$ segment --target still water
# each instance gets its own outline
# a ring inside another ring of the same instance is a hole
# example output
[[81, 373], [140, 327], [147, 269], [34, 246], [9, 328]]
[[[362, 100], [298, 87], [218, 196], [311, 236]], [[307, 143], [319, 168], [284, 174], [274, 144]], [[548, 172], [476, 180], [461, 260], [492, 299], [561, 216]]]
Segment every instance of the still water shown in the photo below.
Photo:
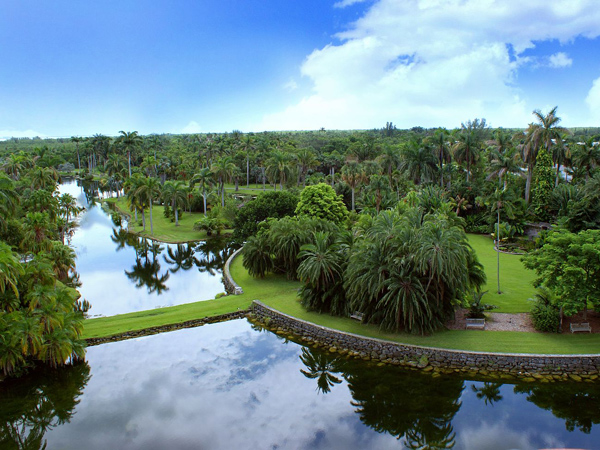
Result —
[[0, 448], [39, 449], [46, 443], [48, 449], [400, 449], [486, 449], [599, 448], [600, 436], [596, 425], [600, 420], [600, 387], [596, 384], [506, 384], [471, 380], [448, 376], [441, 377], [337, 357], [311, 349], [258, 329], [244, 319], [88, 348], [87, 363], [57, 372], [45, 372], [29, 379], [0, 383]]
[[225, 238], [186, 244], [163, 244], [129, 234], [125, 229], [114, 224], [106, 205], [102, 206], [91, 194], [97, 195], [97, 191], [90, 185], [85, 189], [74, 180], [65, 179], [59, 188], [61, 193], [69, 193], [77, 199], [79, 205], [87, 208], [78, 218], [78, 224], [69, 240], [77, 255], [76, 264], [81, 283], [79, 290], [83, 298], [91, 303], [90, 317], [107, 316], [211, 299], [224, 290], [221, 278], [223, 265], [233, 251]]

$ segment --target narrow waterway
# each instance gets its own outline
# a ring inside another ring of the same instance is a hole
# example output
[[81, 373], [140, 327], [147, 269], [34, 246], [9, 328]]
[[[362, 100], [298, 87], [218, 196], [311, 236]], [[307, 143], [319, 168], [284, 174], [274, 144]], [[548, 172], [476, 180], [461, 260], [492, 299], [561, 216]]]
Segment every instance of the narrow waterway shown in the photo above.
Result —
[[86, 189], [75, 180], [65, 179], [59, 187], [61, 193], [69, 193], [77, 199], [79, 205], [86, 208], [78, 219], [78, 224], [69, 240], [77, 255], [76, 264], [81, 283], [79, 290], [83, 298], [91, 303], [90, 317], [107, 316], [211, 299], [225, 290], [221, 280], [223, 264], [233, 251], [226, 239], [214, 239], [185, 244], [165, 244], [138, 237], [126, 232], [126, 221], [120, 227], [114, 224], [107, 205], [103, 205], [91, 195], [98, 192], [90, 185]]

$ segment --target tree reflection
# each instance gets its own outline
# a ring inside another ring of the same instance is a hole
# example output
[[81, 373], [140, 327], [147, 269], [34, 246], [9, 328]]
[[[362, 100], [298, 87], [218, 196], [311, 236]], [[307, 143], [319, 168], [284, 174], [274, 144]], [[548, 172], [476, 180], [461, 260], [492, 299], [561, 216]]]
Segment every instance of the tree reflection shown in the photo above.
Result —
[[566, 429], [571, 432], [576, 428], [589, 435], [594, 424], [600, 423], [600, 389], [597, 384], [579, 383], [559, 384], [552, 383], [550, 384], [530, 384], [518, 385], [514, 387], [514, 392], [528, 395], [526, 399], [540, 408], [550, 411], [556, 417], [565, 420]]
[[331, 388], [345, 379], [353, 398], [352, 403], [364, 424], [379, 432], [385, 432], [404, 440], [403, 444], [412, 449], [449, 449], [455, 446], [455, 433], [451, 422], [461, 406], [460, 398], [464, 385], [463, 380], [455, 377], [440, 377], [434, 380], [430, 375], [408, 371], [401, 368], [390, 366], [381, 367], [355, 360], [351, 360], [308, 348], [303, 348], [300, 359], [305, 366], [300, 372], [308, 378], [317, 380], [317, 390], [324, 393], [330, 392]]
[[186, 244], [178, 244], [174, 250], [172, 246], [167, 247], [167, 255], [162, 255], [166, 263], [175, 266], [169, 269], [171, 273], [175, 273], [181, 269], [185, 271], [189, 270], [197, 264], [197, 260], [194, 256], [195, 254], [194, 247], [190, 243]]
[[225, 239], [212, 238], [209, 240], [198, 242], [195, 247], [196, 257], [196, 264], [200, 272], [207, 272], [214, 276], [222, 272], [224, 264], [237, 248]]
[[160, 275], [161, 266], [158, 257], [165, 248], [158, 243], [144, 238], [138, 240], [134, 248], [136, 249], [136, 260], [134, 265], [130, 271], [124, 271], [127, 278], [134, 282], [137, 288], [147, 287], [149, 293], [155, 293], [160, 294], [169, 289], [166, 283], [171, 275], [168, 271]]
[[75, 407], [79, 402], [79, 398], [90, 377], [90, 366], [85, 362], [79, 362], [72, 365], [53, 370], [47, 369], [34, 372], [29, 376], [16, 380], [8, 380], [0, 383], [0, 448], [22, 450], [45, 449], [47, 444], [44, 438], [45, 433], [52, 428], [70, 421], [73, 415]]
[[334, 373], [340, 373], [343, 362], [342, 358], [332, 358], [324, 353], [304, 347], [302, 347], [302, 353], [299, 358], [308, 370], [301, 369], [300, 372], [306, 377], [310, 379], [317, 379], [317, 391], [327, 394], [333, 386], [342, 382], [342, 379], [334, 376]]
[[473, 383], [471, 386], [472, 391], [476, 393], [476, 397], [479, 399], [483, 399], [486, 405], [492, 405], [500, 401], [504, 398], [500, 393], [500, 388], [502, 385], [502, 383], [494, 382], [484, 382], [482, 387], [478, 387]]

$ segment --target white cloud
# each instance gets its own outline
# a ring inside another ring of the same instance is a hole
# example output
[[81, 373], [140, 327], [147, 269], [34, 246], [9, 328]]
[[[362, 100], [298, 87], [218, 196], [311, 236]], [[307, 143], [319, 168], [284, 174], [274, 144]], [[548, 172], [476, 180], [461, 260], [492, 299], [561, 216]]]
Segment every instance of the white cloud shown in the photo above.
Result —
[[365, 2], [367, 0], [340, 0], [334, 4], [334, 7], [339, 8], [344, 8], [353, 5], [353, 4]]
[[295, 80], [293, 79], [291, 79], [281, 87], [284, 87], [282, 88], [290, 92], [292, 92], [298, 89], [298, 86]]
[[[346, 31], [337, 35], [339, 41], [312, 52], [301, 66], [301, 73], [312, 82], [313, 90], [298, 103], [280, 112], [265, 116], [256, 129], [351, 128], [365, 128], [378, 127], [390, 120], [402, 127], [415, 126], [456, 126], [468, 118], [485, 117], [493, 126], [524, 126], [531, 120], [531, 109], [515, 85], [518, 69], [533, 60], [521, 56], [523, 51], [534, 46], [534, 42], [554, 39], [566, 43], [578, 36], [593, 38], [600, 35], [600, 10], [594, 0], [581, 0], [567, 3], [562, 1], [532, 0], [525, 3], [519, 0], [379, 0]], [[566, 67], [571, 60], [565, 53], [557, 53], [549, 59], [558, 67]]]
[[595, 127], [600, 121], [600, 78], [597, 78], [593, 83], [592, 87], [589, 91], [585, 101], [589, 108], [591, 117], [591, 122], [595, 123]]
[[30, 130], [0, 130], [0, 137], [4, 140], [12, 137], [16, 138], [31, 137], [47, 137], [44, 134], [34, 130], [28, 129]]
[[559, 53], [554, 54], [549, 57], [549, 61], [550, 67], [555, 68], [563, 68], [572, 66], [573, 61], [566, 53], [562, 52], [557, 52]]
[[202, 127], [195, 121], [190, 121], [180, 132], [180, 133], [187, 134], [199, 133], [203, 132]]

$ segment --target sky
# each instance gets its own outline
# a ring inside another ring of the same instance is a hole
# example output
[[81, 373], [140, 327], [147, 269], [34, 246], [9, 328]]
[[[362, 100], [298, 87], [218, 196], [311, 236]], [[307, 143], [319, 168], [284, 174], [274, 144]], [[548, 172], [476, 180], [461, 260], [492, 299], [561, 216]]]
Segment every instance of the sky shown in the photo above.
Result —
[[381, 129], [388, 121], [402, 129], [416, 126], [456, 128], [469, 119], [485, 118], [492, 127], [525, 127], [534, 120], [532, 111], [538, 109], [545, 113], [555, 106], [564, 126], [600, 126], [600, 8], [597, 0], [111, 0], [79, 1], [5, 0], [0, 3], [0, 137], [55, 137], [90, 136], [98, 133], [113, 136], [121, 130], [144, 134], [334, 129]]

